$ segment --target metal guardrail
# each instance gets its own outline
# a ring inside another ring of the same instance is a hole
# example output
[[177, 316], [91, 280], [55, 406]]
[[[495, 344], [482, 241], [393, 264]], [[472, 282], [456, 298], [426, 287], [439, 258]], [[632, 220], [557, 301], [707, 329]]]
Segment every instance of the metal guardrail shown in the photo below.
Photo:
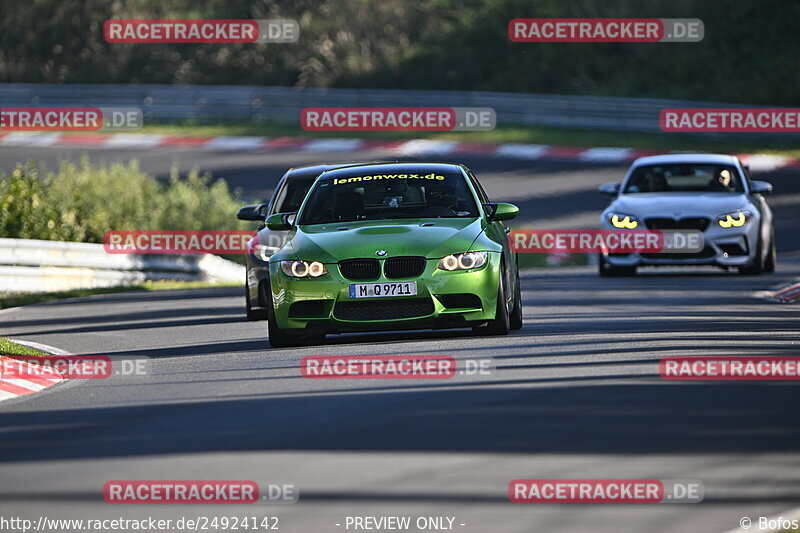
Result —
[[0, 238], [0, 291], [17, 292], [43, 292], [67, 290], [79, 288], [93, 288], [135, 284], [150, 280], [215, 281], [244, 281], [245, 271], [243, 266], [213, 255], [127, 254], [108, 254], [102, 244], [62, 242], [39, 240]]
[[354, 89], [333, 89], [245, 86], [197, 86], [112, 84], [104, 85], [80, 84], [0, 84], [0, 106], [52, 106], [141, 107], [146, 120], [223, 120], [270, 121], [298, 124], [301, 109], [309, 107], [492, 107], [496, 112], [498, 125], [539, 125], [622, 131], [659, 132], [659, 113], [665, 107], [746, 107], [732, 104], [678, 100], [575, 96], [489, 92]]

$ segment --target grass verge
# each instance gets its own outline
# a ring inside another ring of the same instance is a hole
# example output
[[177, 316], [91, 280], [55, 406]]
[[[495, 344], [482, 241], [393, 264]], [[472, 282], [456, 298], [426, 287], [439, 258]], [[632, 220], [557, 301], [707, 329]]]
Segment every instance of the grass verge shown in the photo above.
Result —
[[170, 281], [148, 281], [141, 284], [113, 287], [82, 289], [76, 289], [67, 291], [32, 293], [18, 293], [0, 292], [0, 309], [64, 299], [90, 296], [94, 295], [136, 291], [149, 291], [195, 289], [227, 287], [240, 287], [243, 283], [225, 282], [192, 282]]
[[5, 355], [30, 356], [46, 354], [44, 352], [25, 346], [12, 342], [4, 338], [0, 338], [0, 354]]
[[768, 153], [800, 158], [800, 149], [795, 141], [788, 139], [783, 140], [750, 138], [746, 140], [681, 134], [666, 134], [600, 131], [543, 126], [513, 127], [502, 126], [490, 131], [468, 132], [308, 132], [295, 125], [272, 123], [221, 123], [213, 124], [192, 122], [169, 124], [154, 124], [146, 126], [138, 132], [143, 133], [189, 136], [289, 136], [310, 138], [335, 137], [366, 138], [380, 140], [428, 139], [483, 143], [519, 143], [585, 147], [601, 146], [610, 147], [627, 147], [646, 150], [666, 151], [675, 150], [695, 150], [737, 153]]

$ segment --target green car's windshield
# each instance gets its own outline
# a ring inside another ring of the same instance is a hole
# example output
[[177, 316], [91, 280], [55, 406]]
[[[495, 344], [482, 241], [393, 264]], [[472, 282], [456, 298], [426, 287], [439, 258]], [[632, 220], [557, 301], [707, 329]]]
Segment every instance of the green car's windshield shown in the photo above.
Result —
[[717, 192], [740, 193], [744, 191], [743, 184], [735, 167], [726, 165], [704, 164], [682, 164], [647, 165], [636, 168], [627, 183], [624, 193], [679, 192]]
[[368, 220], [420, 218], [459, 218], [480, 216], [477, 205], [463, 175], [459, 173], [423, 172], [412, 173], [401, 170], [391, 173], [370, 175], [368, 169], [346, 174], [338, 173], [320, 178], [311, 192], [300, 216], [299, 224], [303, 225]]

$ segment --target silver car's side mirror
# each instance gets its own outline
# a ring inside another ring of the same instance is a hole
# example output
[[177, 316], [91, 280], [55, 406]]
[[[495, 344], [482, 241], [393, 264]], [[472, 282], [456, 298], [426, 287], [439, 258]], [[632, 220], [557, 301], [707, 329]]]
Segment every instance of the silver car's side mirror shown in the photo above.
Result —
[[598, 189], [598, 193], [609, 196], [615, 196], [619, 194], [621, 183], [615, 182], [608, 183], [601, 185]]
[[773, 191], [773, 186], [769, 182], [761, 181], [752, 181], [751, 184], [752, 193], [759, 194], [771, 194]]

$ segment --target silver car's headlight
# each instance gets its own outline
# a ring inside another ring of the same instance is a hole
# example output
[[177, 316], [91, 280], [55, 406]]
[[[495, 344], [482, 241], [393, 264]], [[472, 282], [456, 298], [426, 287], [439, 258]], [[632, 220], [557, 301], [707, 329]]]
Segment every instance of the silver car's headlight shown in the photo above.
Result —
[[621, 229], [635, 229], [638, 227], [639, 223], [638, 219], [634, 216], [620, 213], [616, 212], [611, 212], [607, 215], [609, 221], [613, 227]]
[[446, 271], [467, 270], [479, 268], [486, 264], [488, 253], [484, 251], [480, 251], [478, 252], [472, 252], [449, 255], [441, 259], [438, 268]]
[[268, 262], [271, 255], [277, 251], [277, 248], [261, 244], [254, 244], [250, 252], [263, 262]]
[[743, 210], [738, 210], [736, 211], [723, 214], [717, 217], [718, 224], [723, 228], [742, 227], [753, 215], [751, 211]]
[[326, 267], [322, 263], [314, 261], [310, 262], [302, 261], [281, 261], [280, 265], [284, 274], [290, 277], [301, 278], [310, 277], [317, 278], [327, 273]]

